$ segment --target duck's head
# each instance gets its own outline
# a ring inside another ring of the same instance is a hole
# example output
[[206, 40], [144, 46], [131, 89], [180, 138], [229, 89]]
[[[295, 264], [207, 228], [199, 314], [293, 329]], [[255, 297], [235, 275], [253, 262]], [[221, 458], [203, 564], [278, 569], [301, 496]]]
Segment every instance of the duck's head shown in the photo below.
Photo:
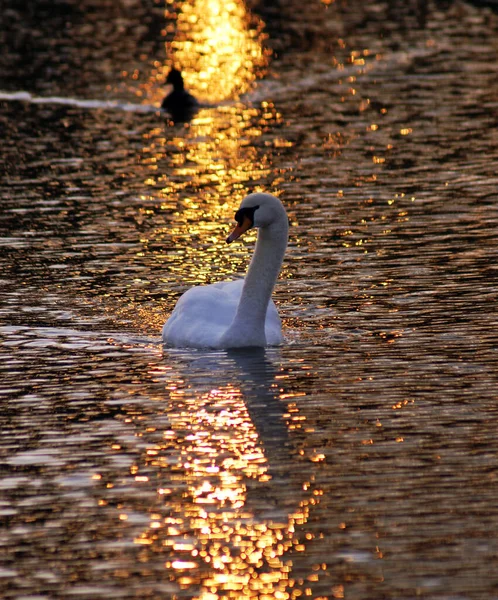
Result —
[[285, 209], [280, 200], [271, 194], [261, 193], [254, 193], [245, 197], [235, 215], [237, 225], [225, 242], [230, 243], [236, 240], [245, 232], [253, 227], [259, 227], [263, 228], [268, 227], [275, 223], [280, 222], [284, 223], [286, 229], [288, 225], [288, 221]]
[[182, 75], [180, 71], [174, 68], [172, 68], [169, 73], [166, 80], [166, 84], [170, 84], [173, 85], [174, 89], [183, 89], [184, 85], [183, 79]]

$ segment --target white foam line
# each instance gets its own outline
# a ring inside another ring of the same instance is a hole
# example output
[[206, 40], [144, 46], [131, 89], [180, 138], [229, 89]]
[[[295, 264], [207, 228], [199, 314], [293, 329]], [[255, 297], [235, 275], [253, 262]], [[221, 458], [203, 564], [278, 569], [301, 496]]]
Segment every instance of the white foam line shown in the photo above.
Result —
[[135, 112], [146, 113], [159, 111], [159, 107], [151, 105], [147, 105], [127, 103], [122, 103], [115, 101], [88, 100], [73, 98], [67, 98], [55, 96], [45, 97], [39, 96], [35, 96], [28, 92], [23, 91], [13, 92], [0, 91], [0, 100], [17, 101], [23, 101], [35, 104], [57, 104], [94, 109], [119, 110], [130, 112]]

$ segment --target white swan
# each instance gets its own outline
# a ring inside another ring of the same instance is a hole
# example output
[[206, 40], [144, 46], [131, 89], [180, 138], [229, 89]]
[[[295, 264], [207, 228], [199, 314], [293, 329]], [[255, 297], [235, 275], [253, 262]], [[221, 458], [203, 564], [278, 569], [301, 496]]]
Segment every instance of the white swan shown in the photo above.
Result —
[[279, 345], [283, 341], [280, 318], [271, 297], [272, 292], [281, 267], [287, 244], [288, 234], [288, 219], [285, 209], [279, 199], [269, 194], [253, 193], [244, 199], [235, 215], [237, 225], [226, 241], [230, 243], [252, 227], [259, 227], [256, 246], [245, 280], [222, 282], [204, 286], [193, 287], [181, 296], [170, 317], [163, 328], [163, 342], [169, 346], [180, 347], [211, 348], [261, 347], [268, 345]]

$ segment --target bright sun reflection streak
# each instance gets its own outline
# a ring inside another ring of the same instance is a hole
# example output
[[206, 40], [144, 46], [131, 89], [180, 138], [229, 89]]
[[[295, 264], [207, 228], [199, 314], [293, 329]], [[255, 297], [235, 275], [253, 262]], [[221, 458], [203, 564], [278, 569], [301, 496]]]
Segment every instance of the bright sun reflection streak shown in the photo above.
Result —
[[[243, 105], [233, 105], [204, 111], [181, 133], [167, 137], [158, 126], [145, 134], [141, 162], [149, 174], [143, 183], [150, 189], [150, 194], [142, 197], [143, 201], [152, 203], [153, 209], [144, 208], [142, 218], [158, 225], [141, 239], [143, 253], [154, 252], [163, 264], [164, 283], [174, 285], [181, 279], [191, 285], [208, 283], [229, 278], [246, 268], [245, 261], [239, 270], [233, 259], [241, 260], [234, 251], [227, 254], [225, 240], [237, 206], [249, 191], [272, 191], [278, 194], [278, 189], [269, 189], [258, 182], [272, 179], [270, 159], [261, 154], [254, 143], [272, 123], [278, 122], [282, 118], [271, 103], [265, 102], [262, 107], [265, 111]], [[245, 236], [245, 243], [250, 243], [255, 235]], [[280, 181], [276, 176], [271, 183], [276, 187]]]
[[[251, 18], [241, 0], [188, 0], [180, 3], [168, 2], [173, 7], [166, 10], [166, 17], [173, 9], [177, 15], [175, 39], [167, 44], [167, 54], [177, 68], [183, 72], [188, 87], [204, 101], [217, 102], [235, 98], [246, 91], [267, 63], [267, 54], [262, 47], [262, 25]], [[169, 65], [157, 74], [163, 78], [169, 69]]]
[[[283, 120], [272, 101], [262, 101], [255, 105], [234, 98], [250, 89], [255, 79], [264, 75], [269, 55], [263, 48], [262, 24], [252, 17], [241, 0], [173, 0], [167, 2], [165, 36], [168, 56], [164, 64], [156, 60], [146, 82], [134, 87], [145, 103], [158, 105], [168, 90], [162, 85], [172, 64], [182, 69], [188, 88], [202, 101], [214, 102], [211, 107], [205, 103], [190, 123], [173, 125], [163, 113], [153, 126], [143, 128], [139, 163], [144, 183], [138, 195], [136, 213], [132, 217], [141, 227], [140, 246], [135, 256], [136, 263], [157, 264], [162, 288], [174, 292], [143, 308], [150, 282], [137, 279], [130, 283], [129, 303], [120, 310], [148, 330], [159, 330], [173, 306], [177, 293], [191, 286], [239, 277], [245, 272], [254, 235], [250, 233], [244, 239], [244, 246], [236, 245], [227, 253], [225, 239], [233, 223], [233, 216], [242, 199], [250, 192], [265, 191], [278, 195], [283, 171], [272, 172], [270, 153], [261, 150], [274, 144], [274, 136], [268, 133]], [[216, 105], [219, 99], [231, 101]], [[279, 139], [277, 144], [288, 143]]]
[[[162, 433], [162, 441], [156, 441], [152, 453], [146, 453], [146, 469], [157, 469], [158, 481], [173, 481], [170, 487], [157, 487], [158, 500], [150, 514], [150, 525], [134, 541], [141, 549], [141, 560], [146, 563], [161, 554], [170, 580], [197, 600], [261, 598], [297, 598], [302, 592], [302, 582], [292, 576], [295, 554], [304, 551], [303, 536], [299, 529], [307, 522], [311, 505], [317, 503], [310, 497], [296, 501], [295, 509], [272, 510], [264, 517], [258, 506], [272, 504], [271, 495], [265, 499], [265, 483], [268, 479], [268, 464], [257, 432], [245, 404], [244, 393], [236, 384], [226, 384], [192, 395], [192, 390], [182, 377], [171, 374], [168, 379], [170, 428]], [[253, 486], [253, 494], [249, 500], [249, 486]]]

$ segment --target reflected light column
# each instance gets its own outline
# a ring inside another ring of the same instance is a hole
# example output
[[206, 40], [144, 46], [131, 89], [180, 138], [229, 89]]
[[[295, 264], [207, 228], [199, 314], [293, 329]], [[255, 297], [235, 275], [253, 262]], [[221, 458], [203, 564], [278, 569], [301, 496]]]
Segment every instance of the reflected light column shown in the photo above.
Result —
[[[150, 525], [133, 541], [148, 550], [150, 558], [161, 554], [169, 579], [196, 600], [281, 598], [290, 600], [300, 596], [302, 585], [293, 578], [295, 555], [304, 552], [303, 529], [308, 519], [310, 508], [315, 501], [306, 483], [293, 506], [283, 509], [273, 505], [274, 499], [265, 497], [264, 486], [268, 479], [268, 459], [246, 407], [242, 390], [230, 383], [199, 393], [193, 390], [182, 375], [170, 372], [168, 412], [171, 428], [163, 432], [163, 442], [157, 441], [146, 450], [147, 472], [152, 468], [157, 474], [157, 481], [165, 482], [158, 488], [159, 502], [154, 505]], [[255, 485], [256, 500], [248, 501], [248, 485]], [[163, 486], [170, 479], [171, 485]]]
[[[261, 75], [267, 65], [268, 53], [263, 50], [263, 42], [262, 24], [250, 16], [241, 0], [188, 0], [184, 2], [169, 2], [167, 13], [173, 12], [177, 15], [176, 26], [176, 34], [172, 42], [166, 44], [168, 58], [184, 73], [187, 86], [204, 101], [213, 103], [235, 98], [248, 90], [256, 78]], [[164, 77], [169, 69], [170, 64], [159, 71], [158, 75]]]

